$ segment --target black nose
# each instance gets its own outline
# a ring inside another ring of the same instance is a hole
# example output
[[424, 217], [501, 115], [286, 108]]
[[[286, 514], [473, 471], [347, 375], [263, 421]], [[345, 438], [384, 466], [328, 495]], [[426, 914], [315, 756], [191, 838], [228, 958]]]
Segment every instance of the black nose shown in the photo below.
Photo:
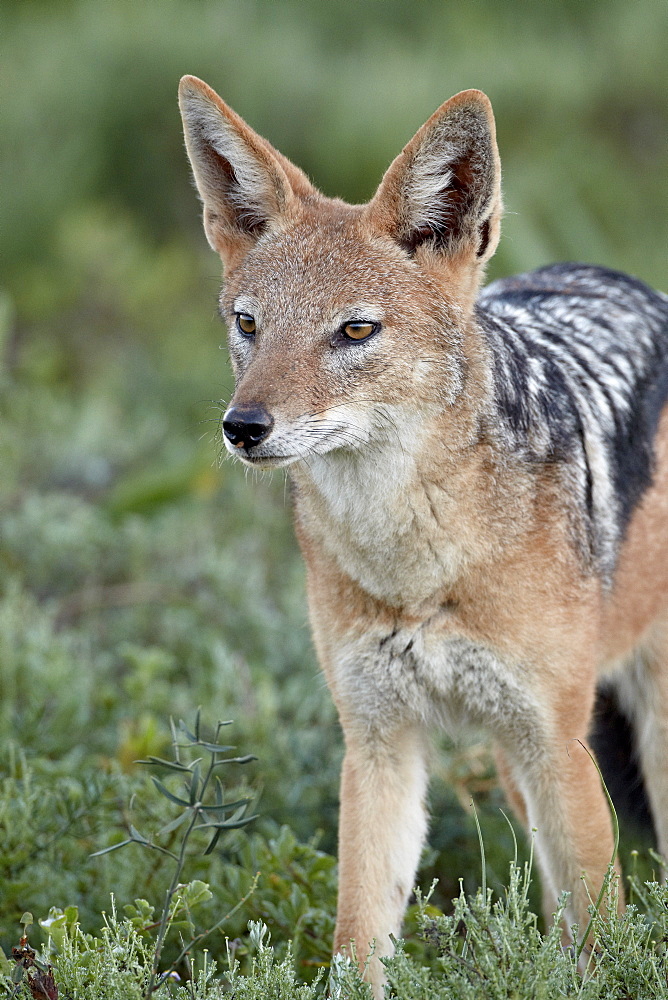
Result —
[[257, 445], [269, 436], [275, 421], [261, 406], [251, 405], [232, 406], [224, 415], [223, 424], [224, 435], [231, 444], [236, 447], [249, 449]]

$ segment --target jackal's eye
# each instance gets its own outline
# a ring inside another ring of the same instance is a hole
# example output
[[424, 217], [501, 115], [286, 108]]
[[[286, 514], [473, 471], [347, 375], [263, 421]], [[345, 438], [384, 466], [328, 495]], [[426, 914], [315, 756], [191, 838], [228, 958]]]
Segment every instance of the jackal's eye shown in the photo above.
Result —
[[354, 341], [359, 341], [366, 340], [379, 330], [379, 324], [374, 322], [358, 321], [352, 321], [342, 325], [341, 332], [345, 338]]
[[236, 324], [237, 328], [242, 335], [246, 337], [253, 337], [256, 331], [256, 324], [254, 319], [250, 314], [242, 313], [236, 313]]

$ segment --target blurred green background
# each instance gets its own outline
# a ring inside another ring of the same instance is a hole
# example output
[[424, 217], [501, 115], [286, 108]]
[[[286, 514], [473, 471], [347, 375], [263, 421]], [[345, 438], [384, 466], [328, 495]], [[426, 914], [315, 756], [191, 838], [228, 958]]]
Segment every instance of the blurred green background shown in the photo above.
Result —
[[[0, 9], [1, 152], [0, 245], [0, 763], [4, 784], [0, 812], [0, 940], [10, 943], [22, 910], [77, 903], [90, 925], [113, 887], [122, 900], [156, 892], [160, 873], [110, 857], [91, 861], [87, 853], [124, 835], [128, 792], [143, 788], [134, 759], [166, 750], [169, 715], [190, 717], [201, 703], [211, 718], [234, 717], [237, 743], [260, 758], [251, 775], [265, 822], [288, 823], [302, 840], [321, 828], [323, 849], [334, 851], [340, 740], [337, 722], [311, 650], [301, 564], [294, 544], [283, 475], [252, 478], [230, 463], [219, 464], [218, 419], [231, 385], [216, 308], [220, 266], [203, 239], [175, 104], [178, 78], [188, 72], [206, 79], [251, 125], [306, 170], [324, 192], [357, 201], [370, 197], [387, 164], [435, 108], [457, 90], [476, 86], [488, 92], [496, 111], [507, 209], [502, 243], [489, 272], [494, 277], [562, 259], [581, 259], [624, 269], [666, 290], [668, 211], [668, 4], [663, 0], [266, 0], [5, 0]], [[474, 793], [491, 840], [489, 878], [501, 882], [513, 850], [511, 832], [500, 817], [486, 749], [475, 741], [437, 756], [432, 797], [433, 831], [421, 878], [440, 873], [443, 900], [455, 894], [459, 875], [475, 885], [481, 863], [467, 798]]]

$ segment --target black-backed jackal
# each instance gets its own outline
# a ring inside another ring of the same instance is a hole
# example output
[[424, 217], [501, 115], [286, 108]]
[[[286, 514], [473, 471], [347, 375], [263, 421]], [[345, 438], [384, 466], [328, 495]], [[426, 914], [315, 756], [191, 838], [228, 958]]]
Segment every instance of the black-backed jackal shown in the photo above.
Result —
[[180, 92], [187, 147], [203, 205], [206, 234], [226, 267], [220, 310], [229, 325], [236, 389], [223, 421], [225, 446], [250, 468], [287, 466], [293, 483], [297, 533], [307, 567], [310, 614], [318, 655], [340, 715], [346, 746], [341, 788], [339, 901], [335, 948], [345, 950], [353, 939], [361, 960], [376, 942], [368, 973], [378, 997], [382, 995], [381, 963], [400, 927], [427, 829], [425, 803], [430, 732], [470, 721], [486, 726], [497, 746], [499, 774], [522, 822], [534, 829], [548, 912], [562, 889], [571, 892], [567, 920], [587, 926], [588, 891], [596, 896], [613, 851], [610, 817], [598, 774], [586, 751], [597, 682], [612, 684], [637, 727], [638, 746], [661, 851], [668, 854], [668, 298], [630, 277], [590, 266], [559, 265], [479, 288], [485, 267], [498, 242], [501, 205], [498, 157], [491, 106], [480, 91], [460, 92], [435, 113], [391, 164], [371, 202], [357, 207], [323, 197], [300, 171], [252, 130], [201, 81], [185, 76]]

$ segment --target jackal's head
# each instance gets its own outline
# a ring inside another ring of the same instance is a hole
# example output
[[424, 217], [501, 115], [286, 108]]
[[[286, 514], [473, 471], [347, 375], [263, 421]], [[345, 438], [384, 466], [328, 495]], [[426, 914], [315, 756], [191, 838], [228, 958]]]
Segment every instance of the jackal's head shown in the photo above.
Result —
[[184, 76], [179, 92], [187, 147], [204, 208], [204, 225], [208, 240], [224, 261], [225, 283], [219, 304], [230, 329], [230, 347], [237, 387], [223, 423], [227, 449], [253, 467], [285, 465], [342, 449], [355, 452], [379, 439], [419, 433], [420, 424], [454, 405], [462, 394], [473, 361], [466, 350], [466, 335], [484, 266], [497, 245], [501, 210], [499, 168], [492, 112], [488, 99], [480, 91], [464, 91], [447, 102], [427, 121], [388, 169], [373, 200], [361, 207], [322, 197], [305, 175], [252, 130], [202, 81]]

